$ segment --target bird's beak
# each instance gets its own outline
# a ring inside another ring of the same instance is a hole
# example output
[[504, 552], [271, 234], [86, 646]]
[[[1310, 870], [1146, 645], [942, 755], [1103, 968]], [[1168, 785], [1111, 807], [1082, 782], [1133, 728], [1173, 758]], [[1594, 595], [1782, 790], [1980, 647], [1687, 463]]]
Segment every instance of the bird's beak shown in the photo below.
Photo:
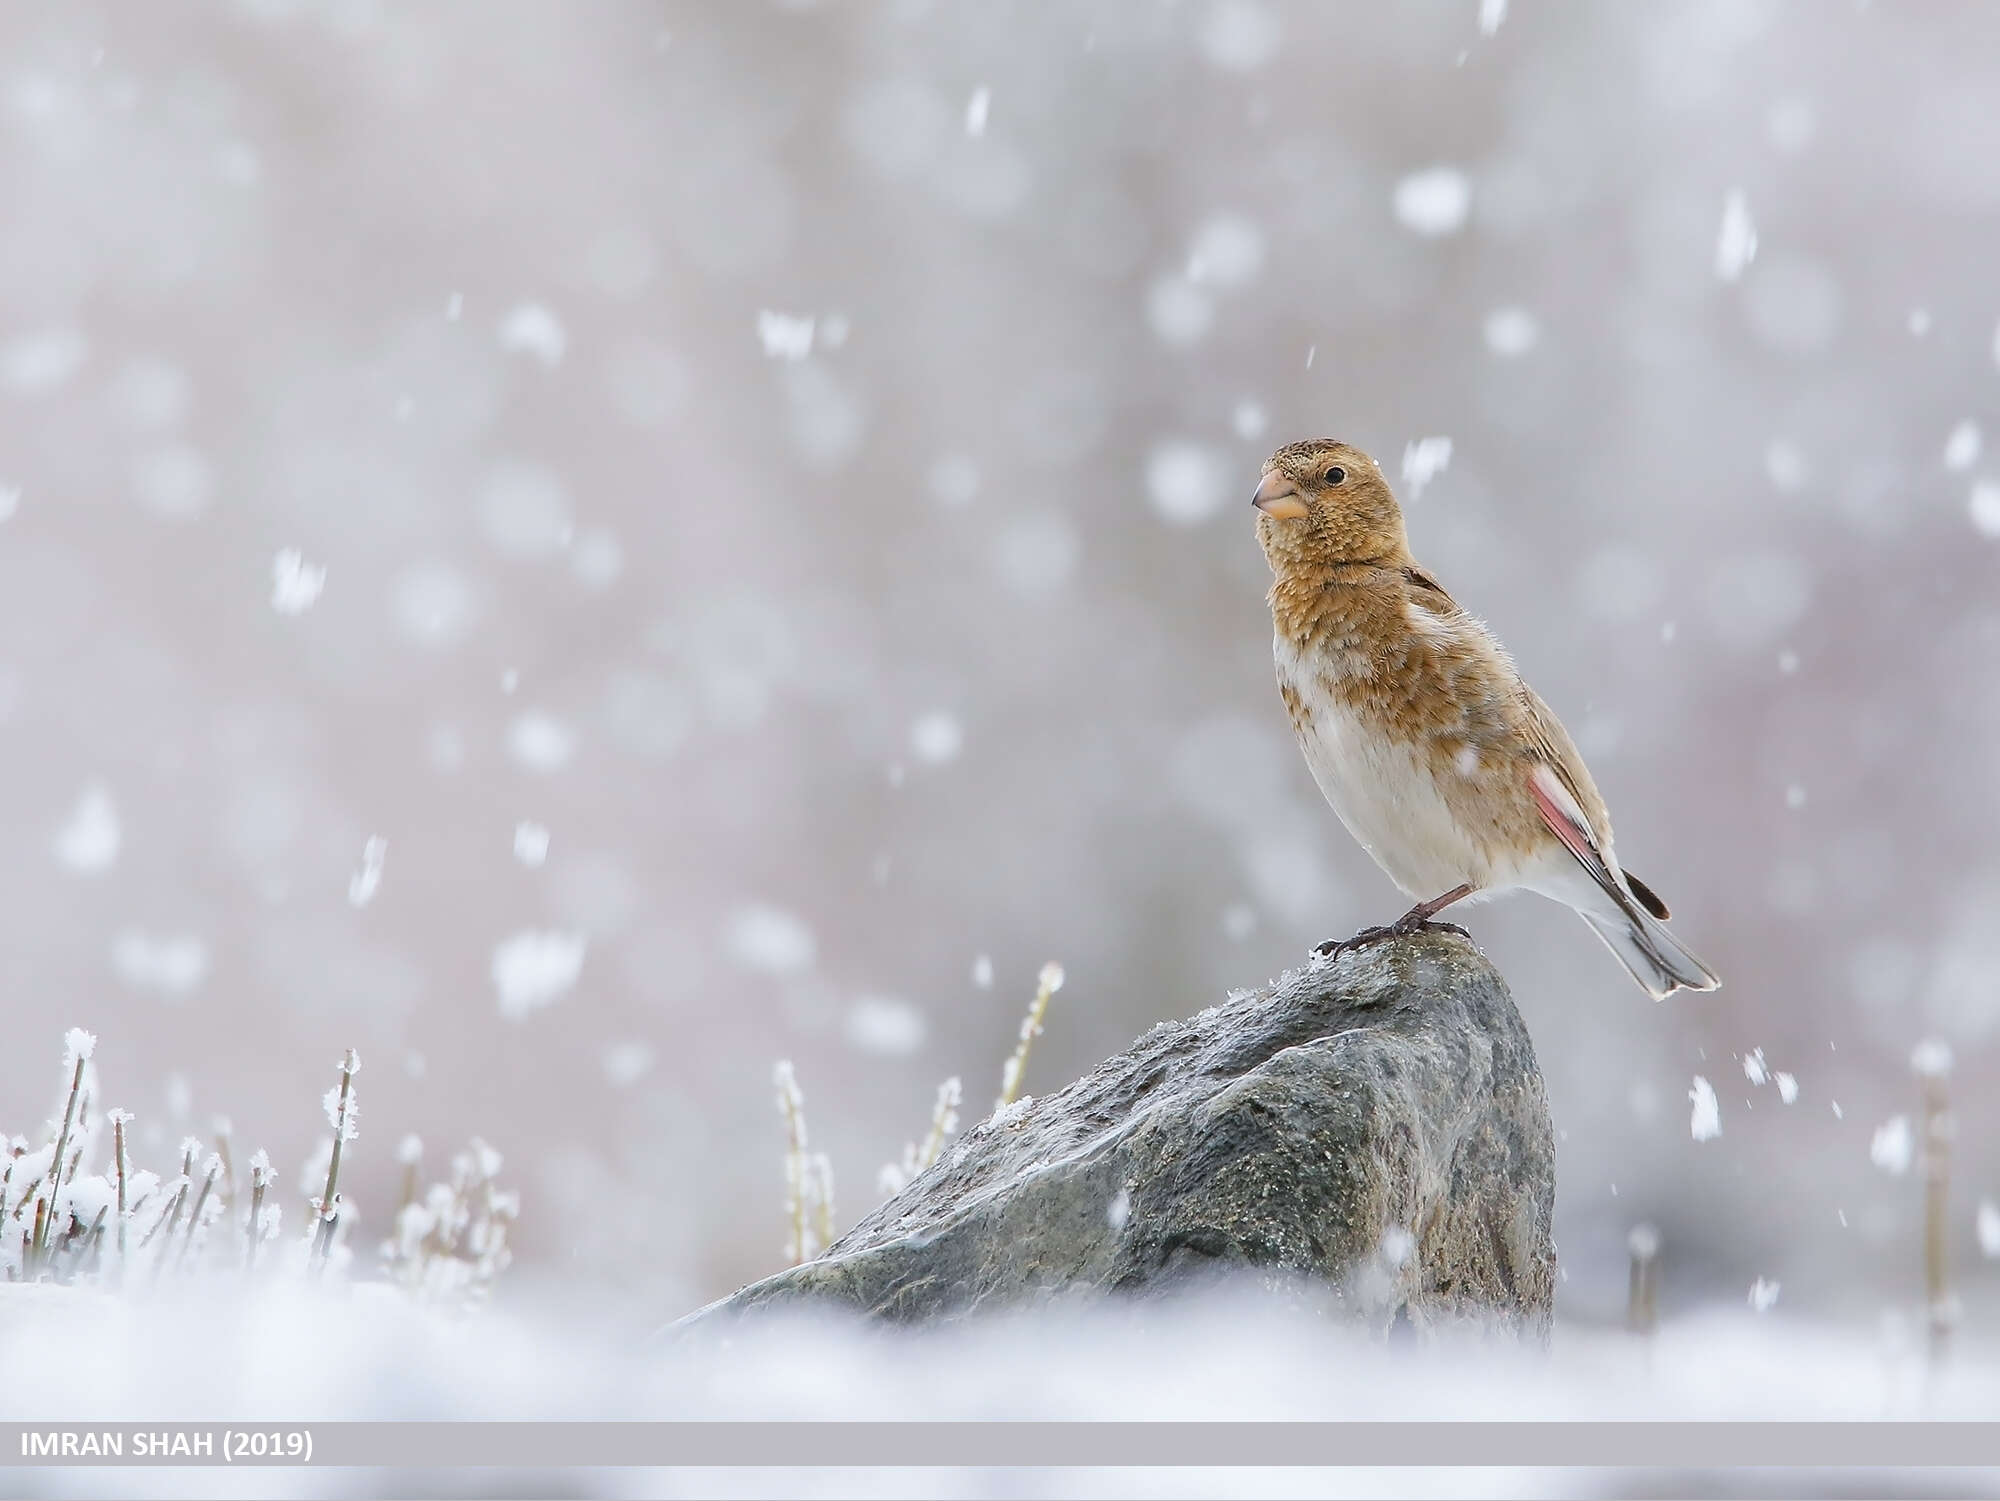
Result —
[[1266, 515], [1278, 520], [1303, 518], [1308, 514], [1308, 507], [1293, 482], [1278, 471], [1265, 472], [1259, 486], [1253, 496], [1253, 505]]

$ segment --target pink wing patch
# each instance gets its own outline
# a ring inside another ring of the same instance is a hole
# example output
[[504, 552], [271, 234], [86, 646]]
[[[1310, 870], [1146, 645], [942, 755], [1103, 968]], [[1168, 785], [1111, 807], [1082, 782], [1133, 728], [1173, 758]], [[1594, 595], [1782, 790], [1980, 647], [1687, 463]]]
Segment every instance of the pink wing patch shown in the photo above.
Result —
[[1629, 909], [1631, 900], [1601, 854], [1581, 808], [1550, 765], [1536, 764], [1529, 778], [1529, 788], [1544, 822], [1597, 883], [1623, 908]]
[[1544, 822], [1577, 859], [1595, 872], [1604, 866], [1591, 833], [1579, 807], [1552, 769], [1544, 763], [1536, 765], [1530, 774], [1529, 787]]

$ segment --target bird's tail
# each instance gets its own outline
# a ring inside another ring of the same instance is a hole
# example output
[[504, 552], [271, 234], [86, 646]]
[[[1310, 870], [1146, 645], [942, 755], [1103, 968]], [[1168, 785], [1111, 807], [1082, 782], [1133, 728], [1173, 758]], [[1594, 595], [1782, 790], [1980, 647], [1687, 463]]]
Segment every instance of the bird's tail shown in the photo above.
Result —
[[1585, 910], [1580, 914], [1654, 1000], [1661, 1000], [1681, 988], [1699, 991], [1713, 991], [1721, 984], [1718, 976], [1675, 937], [1663, 924], [1636, 908], [1604, 913]]

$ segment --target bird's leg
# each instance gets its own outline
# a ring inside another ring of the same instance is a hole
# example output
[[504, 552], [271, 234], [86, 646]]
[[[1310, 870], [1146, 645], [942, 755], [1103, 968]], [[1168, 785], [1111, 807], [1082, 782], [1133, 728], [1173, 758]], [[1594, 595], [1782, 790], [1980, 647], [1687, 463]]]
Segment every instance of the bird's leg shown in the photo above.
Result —
[[1322, 957], [1332, 958], [1345, 951], [1374, 943], [1386, 938], [1408, 936], [1425, 931], [1444, 931], [1471, 938], [1466, 930], [1454, 924], [1431, 922], [1431, 918], [1452, 904], [1472, 894], [1476, 888], [1469, 884], [1462, 884], [1443, 895], [1418, 904], [1392, 925], [1364, 929], [1346, 941], [1329, 940], [1317, 946], [1315, 952]]
[[1429, 920], [1442, 910], [1472, 894], [1475, 888], [1469, 884], [1462, 884], [1441, 896], [1417, 904], [1391, 927], [1390, 931], [1403, 936], [1423, 931], [1447, 931], [1469, 938], [1469, 933], [1458, 925], [1447, 923], [1435, 923]]

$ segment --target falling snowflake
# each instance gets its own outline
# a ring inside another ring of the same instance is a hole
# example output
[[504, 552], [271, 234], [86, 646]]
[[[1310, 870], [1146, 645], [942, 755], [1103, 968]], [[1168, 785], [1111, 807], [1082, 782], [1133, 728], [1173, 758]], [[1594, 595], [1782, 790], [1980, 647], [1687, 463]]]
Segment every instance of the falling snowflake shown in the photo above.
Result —
[[1875, 1165], [1893, 1176], [1901, 1176], [1909, 1170], [1914, 1154], [1914, 1138], [1909, 1119], [1899, 1114], [1876, 1129], [1871, 1140], [1870, 1156]]
[[1956, 472], [1970, 469], [1978, 460], [1983, 448], [1982, 432], [1976, 422], [1965, 420], [1956, 425], [1948, 436], [1943, 453], [1943, 463], [1947, 469]]
[[363, 907], [372, 901], [380, 884], [386, 855], [387, 841], [383, 836], [369, 836], [364, 845], [360, 868], [351, 876], [348, 889], [348, 898], [351, 905], [357, 908]]
[[279, 552], [273, 562], [271, 607], [282, 615], [298, 616], [315, 603], [323, 591], [327, 574], [325, 566], [308, 563], [297, 549], [286, 549]]
[[90, 874], [106, 870], [116, 862], [122, 841], [120, 821], [108, 791], [97, 785], [85, 790], [72, 812], [54, 837], [53, 850], [60, 863], [78, 873]]
[[2000, 483], [1983, 481], [1974, 486], [1968, 498], [1967, 510], [1976, 530], [1983, 536], [1989, 538], [2000, 538]]
[[1688, 1097], [1692, 1105], [1690, 1127], [1693, 1140], [1702, 1142], [1714, 1139], [1722, 1134], [1718, 1100], [1712, 1085], [1703, 1077], [1698, 1075], [1693, 1078]]
[[810, 316], [799, 316], [766, 309], [758, 311], [756, 328], [764, 354], [770, 358], [796, 362], [803, 360], [810, 354], [814, 343], [815, 319]]
[[522, 930], [500, 943], [493, 952], [490, 969], [502, 1016], [516, 1021], [557, 1001], [577, 983], [584, 960], [587, 943], [581, 934], [552, 931]]
[[1449, 468], [1453, 450], [1453, 440], [1447, 436], [1428, 436], [1406, 445], [1401, 472], [1410, 502], [1415, 502], [1432, 480]]
[[529, 354], [551, 369], [562, 361], [567, 348], [567, 336], [563, 323], [552, 310], [540, 303], [529, 302], [518, 305], [507, 314], [500, 327], [499, 340], [504, 350]]
[[1714, 255], [1715, 274], [1725, 282], [1736, 282], [1755, 258], [1758, 246], [1757, 233], [1750, 216], [1744, 194], [1739, 190], [1732, 190], [1726, 198]]
[[940, 710], [923, 714], [912, 725], [909, 736], [911, 749], [917, 759], [931, 765], [944, 765], [956, 759], [963, 746], [963, 730], [958, 720], [948, 712]]
[[1501, 358], [1515, 358], [1530, 353], [1539, 342], [1541, 329], [1537, 319], [1525, 309], [1515, 306], [1506, 306], [1495, 309], [1487, 315], [1482, 328], [1488, 349]]
[[549, 829], [536, 823], [524, 821], [517, 824], [514, 832], [513, 849], [516, 857], [524, 866], [539, 867], [546, 859], [550, 842]]
[[1767, 1312], [1777, 1302], [1782, 1285], [1778, 1281], [1758, 1277], [1749, 1290], [1748, 1300], [1749, 1306], [1756, 1312], [1760, 1314]]
[[1940, 1078], [1948, 1076], [1953, 1066], [1953, 1055], [1949, 1044], [1938, 1038], [1928, 1038], [1919, 1042], [1912, 1052], [1910, 1062], [1912, 1070], [1921, 1077]]
[[1399, 222], [1406, 228], [1424, 237], [1434, 238], [1453, 234], [1463, 227], [1469, 214], [1471, 199], [1471, 183], [1463, 172], [1451, 167], [1441, 166], [1407, 175], [1398, 182], [1394, 191], [1394, 211]]
[[816, 941], [811, 928], [793, 914], [773, 906], [751, 905], [738, 909], [730, 918], [725, 941], [732, 956], [746, 968], [775, 976], [794, 975], [810, 970], [816, 959]]

